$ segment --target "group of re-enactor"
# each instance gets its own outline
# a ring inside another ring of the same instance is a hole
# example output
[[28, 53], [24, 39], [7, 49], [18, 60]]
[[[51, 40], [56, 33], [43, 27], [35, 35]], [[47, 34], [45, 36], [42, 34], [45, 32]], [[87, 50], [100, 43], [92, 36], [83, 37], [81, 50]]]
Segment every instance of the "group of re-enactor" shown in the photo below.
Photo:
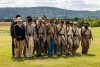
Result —
[[59, 21], [59, 25], [55, 24], [55, 19], [50, 19], [44, 18], [44, 19], [40, 17], [34, 21], [33, 20], [31, 16], [27, 16], [25, 22], [23, 22], [22, 17], [20, 15], [16, 15], [15, 21], [13, 21], [10, 28], [10, 32], [12, 37], [12, 57], [17, 58], [21, 58], [23, 54], [25, 58], [26, 57], [34, 57], [34, 54], [39, 57], [43, 55], [47, 55], [48, 57], [52, 57], [54, 53], [55, 54], [58, 56], [62, 56], [63, 53], [65, 56], [72, 55], [70, 54], [75, 55], [76, 53], [77, 48], [78, 50], [80, 43], [82, 47], [82, 51], [79, 52], [82, 52], [82, 54], [87, 54], [89, 49], [90, 44], [93, 39], [91, 28], [90, 29], [89, 24], [86, 20], [86, 23], [85, 21], [83, 27], [79, 29], [77, 25], [77, 22], [74, 22], [66, 20], [67, 21], [63, 20]]

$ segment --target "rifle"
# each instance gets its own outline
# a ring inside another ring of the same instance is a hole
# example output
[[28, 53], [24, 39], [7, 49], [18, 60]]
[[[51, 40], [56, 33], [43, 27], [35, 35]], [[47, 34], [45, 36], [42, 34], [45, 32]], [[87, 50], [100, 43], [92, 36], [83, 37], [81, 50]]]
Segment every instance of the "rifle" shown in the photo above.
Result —
[[[27, 48], [28, 48], [28, 44], [29, 44], [25, 36], [25, 40]], [[26, 36], [27, 34], [27, 23], [28, 21], [26, 19]]]
[[11, 26], [10, 27], [10, 35], [13, 36], [12, 34], [12, 30], [14, 25], [12, 18], [14, 18], [12, 16], [12, 12], [10, 8], [9, 10], [7, 6], [7, 10], [9, 11], [10, 17]]

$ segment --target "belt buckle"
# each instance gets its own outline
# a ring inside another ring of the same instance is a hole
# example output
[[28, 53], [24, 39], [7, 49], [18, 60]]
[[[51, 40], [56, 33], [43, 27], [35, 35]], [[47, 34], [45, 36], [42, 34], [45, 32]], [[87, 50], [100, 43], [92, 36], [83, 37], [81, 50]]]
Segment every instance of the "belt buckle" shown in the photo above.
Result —
[[20, 35], [19, 38], [21, 37]]

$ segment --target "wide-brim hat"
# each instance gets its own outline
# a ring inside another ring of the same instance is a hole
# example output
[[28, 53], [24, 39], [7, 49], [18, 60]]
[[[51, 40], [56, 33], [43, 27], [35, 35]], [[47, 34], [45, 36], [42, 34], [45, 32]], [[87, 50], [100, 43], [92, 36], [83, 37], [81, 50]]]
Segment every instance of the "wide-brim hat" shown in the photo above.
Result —
[[72, 23], [75, 24], [77, 24], [77, 22]]
[[18, 19], [17, 17], [15, 21], [18, 22], [22, 22], [23, 21], [20, 16], [19, 18], [18, 16]]
[[70, 24], [70, 20], [69, 22], [68, 20], [64, 23], [69, 24]]
[[84, 24], [90, 24], [88, 22], [84, 22]]
[[73, 24], [75, 22], [71, 21], [70, 24]]
[[64, 21], [62, 20], [59, 22], [64, 24]]

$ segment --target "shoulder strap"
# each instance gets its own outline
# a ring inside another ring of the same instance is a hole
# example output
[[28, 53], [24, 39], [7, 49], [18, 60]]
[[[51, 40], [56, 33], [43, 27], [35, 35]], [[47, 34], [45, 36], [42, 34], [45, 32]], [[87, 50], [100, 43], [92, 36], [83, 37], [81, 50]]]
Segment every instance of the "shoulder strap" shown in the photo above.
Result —
[[67, 32], [68, 34], [69, 30], [69, 28]]
[[[85, 30], [82, 34], [82, 35], [86, 34], [84, 33], [89, 29], [85, 29]], [[82, 29], [81, 30], [82, 32]]]
[[69, 30], [69, 28], [67, 32], [67, 25], [66, 27], [66, 31], [68, 34]]
[[38, 29], [37, 27], [37, 31], [40, 29], [41, 25], [40, 25]]
[[50, 26], [47, 30], [47, 33], [49, 31], [51, 27]]
[[75, 31], [74, 31], [72, 27], [72, 31], [74, 35], [75, 35], [75, 34], [77, 30], [77, 27]]
[[58, 32], [58, 35], [60, 33], [63, 27], [62, 26]]

